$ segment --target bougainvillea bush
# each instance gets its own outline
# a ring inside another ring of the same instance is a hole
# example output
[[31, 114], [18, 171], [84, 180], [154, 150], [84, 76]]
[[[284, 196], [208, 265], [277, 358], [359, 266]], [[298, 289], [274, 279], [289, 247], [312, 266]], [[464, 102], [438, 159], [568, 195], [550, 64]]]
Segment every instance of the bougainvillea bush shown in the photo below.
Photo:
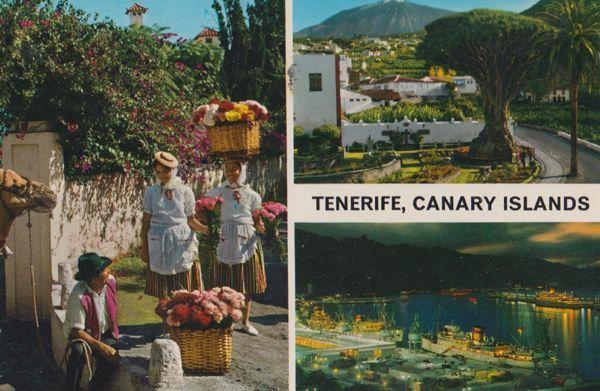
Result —
[[[153, 152], [164, 148], [176, 154], [181, 162], [179, 174], [188, 179], [195, 174], [194, 169], [207, 158], [208, 141], [204, 130], [190, 123], [192, 109], [221, 94], [217, 80], [222, 62], [222, 51], [218, 48], [191, 42], [144, 28], [119, 28], [110, 20], [93, 19], [64, 1], [39, 0], [35, 1], [9, 0], [0, 3], [0, 126], [5, 132], [17, 121], [49, 120], [59, 133], [64, 150], [67, 175], [122, 171], [151, 175], [150, 160]], [[26, 133], [27, 129], [21, 127], [17, 132]]]

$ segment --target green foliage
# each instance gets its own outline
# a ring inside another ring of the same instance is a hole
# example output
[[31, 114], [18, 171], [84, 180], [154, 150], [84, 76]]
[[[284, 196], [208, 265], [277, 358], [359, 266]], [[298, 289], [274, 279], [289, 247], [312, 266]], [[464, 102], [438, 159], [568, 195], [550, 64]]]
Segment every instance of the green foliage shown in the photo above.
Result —
[[301, 365], [297, 364], [297, 371], [296, 388], [300, 390], [308, 389], [312, 390], [343, 391], [344, 387], [331, 375], [329, 375], [320, 370], [312, 372], [305, 370]]
[[213, 7], [217, 14], [219, 29], [219, 36], [224, 55], [222, 74], [222, 84], [225, 94], [236, 100], [254, 99], [265, 105], [273, 114], [263, 130], [261, 142], [263, 149], [274, 155], [285, 153], [285, 16], [283, 0], [255, 0], [247, 8], [245, 15], [239, 0], [213, 0]]
[[[540, 103], [513, 103], [511, 106], [511, 111], [514, 119], [521, 124], [527, 124], [541, 126], [570, 133], [570, 107], [569, 103], [562, 104]], [[579, 137], [588, 141], [595, 143], [600, 143], [600, 111], [592, 107], [581, 107], [579, 111]]]
[[195, 176], [194, 167], [205, 158], [208, 145], [204, 131], [187, 125], [193, 106], [207, 102], [213, 95], [220, 96], [217, 76], [220, 72], [220, 50], [182, 40], [171, 44], [168, 39], [172, 34], [153, 34], [146, 29], [117, 27], [112, 21], [94, 19], [62, 0], [55, 4], [52, 0], [27, 1], [9, 0], [0, 4], [0, 108], [0, 124], [6, 132], [15, 121], [49, 120], [59, 133], [65, 156], [66, 175], [71, 176], [93, 173], [121, 171], [151, 175], [150, 164], [152, 153], [159, 149], [172, 150], [181, 162], [181, 174], [185, 177]]
[[327, 143], [338, 143], [339, 145], [339, 140], [341, 136], [341, 131], [339, 127], [332, 125], [327, 124], [317, 128], [313, 129], [313, 137], [317, 138], [319, 141]]
[[294, 137], [298, 137], [303, 135], [305, 132], [303, 127], [298, 125], [294, 125]]
[[452, 99], [447, 99], [431, 100], [426, 103], [416, 104], [409, 102], [400, 102], [394, 106], [388, 107], [380, 106], [358, 113], [349, 116], [350, 121], [356, 123], [362, 120], [364, 123], [374, 123], [378, 121], [387, 122], [401, 121], [406, 117], [410, 120], [416, 119], [419, 121], [431, 122], [435, 119], [439, 121], [449, 121], [453, 118], [459, 122], [468, 118], [483, 118], [482, 108], [478, 103], [477, 98], [456, 97]]
[[596, 86], [600, 79], [600, 5], [584, 0], [562, 0], [551, 3], [546, 7], [545, 11], [536, 15], [551, 27], [540, 36], [540, 46], [545, 51], [547, 63], [551, 74], [556, 78], [565, 80], [570, 83], [579, 83]]
[[145, 278], [147, 268], [145, 263], [139, 257], [135, 256], [126, 256], [117, 258], [111, 266], [111, 270], [115, 276], [120, 277], [124, 277]]

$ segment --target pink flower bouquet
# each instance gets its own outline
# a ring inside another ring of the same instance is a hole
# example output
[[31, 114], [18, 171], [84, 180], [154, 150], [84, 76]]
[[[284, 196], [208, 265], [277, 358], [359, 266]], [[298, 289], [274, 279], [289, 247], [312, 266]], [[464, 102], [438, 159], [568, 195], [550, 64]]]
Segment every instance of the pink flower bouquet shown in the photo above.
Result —
[[168, 299], [161, 299], [156, 308], [156, 313], [164, 319], [169, 326], [196, 330], [219, 329], [227, 329], [234, 323], [242, 319], [242, 313], [241, 309], [245, 306], [245, 299], [244, 295], [228, 287], [216, 288], [201, 292], [197, 290], [192, 291], [180, 290], [172, 292], [172, 297]]
[[281, 203], [275, 202], [265, 202], [262, 204], [262, 208], [253, 212], [253, 217], [256, 219], [261, 219], [265, 225], [266, 231], [266, 243], [275, 253], [279, 259], [283, 262], [287, 259], [287, 249], [285, 243], [280, 239], [279, 230], [280, 223], [287, 217], [287, 207]]

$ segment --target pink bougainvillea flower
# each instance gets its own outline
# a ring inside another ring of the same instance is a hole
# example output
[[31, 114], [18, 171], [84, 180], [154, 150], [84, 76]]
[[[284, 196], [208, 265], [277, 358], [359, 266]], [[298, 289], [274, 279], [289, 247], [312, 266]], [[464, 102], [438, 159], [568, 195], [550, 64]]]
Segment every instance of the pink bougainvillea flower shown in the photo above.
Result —
[[175, 64], [175, 68], [179, 71], [182, 72], [184, 71], [186, 67], [184, 63], [180, 62], [176, 62]]
[[73, 122], [68, 122], [67, 125], [67, 130], [69, 133], [73, 133], [77, 131], [79, 127], [77, 123]]
[[29, 28], [35, 25], [34, 24], [32, 21], [26, 19], [19, 22], [19, 26], [22, 28]]

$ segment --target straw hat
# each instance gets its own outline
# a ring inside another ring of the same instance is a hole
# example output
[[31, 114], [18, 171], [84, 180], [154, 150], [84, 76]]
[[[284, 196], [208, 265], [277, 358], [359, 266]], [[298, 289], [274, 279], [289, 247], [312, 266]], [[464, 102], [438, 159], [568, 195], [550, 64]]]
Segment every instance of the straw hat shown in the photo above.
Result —
[[171, 154], [167, 152], [160, 151], [155, 153], [154, 157], [155, 161], [156, 161], [165, 166], [169, 168], [175, 168], [177, 167], [179, 163], [177, 159]]

